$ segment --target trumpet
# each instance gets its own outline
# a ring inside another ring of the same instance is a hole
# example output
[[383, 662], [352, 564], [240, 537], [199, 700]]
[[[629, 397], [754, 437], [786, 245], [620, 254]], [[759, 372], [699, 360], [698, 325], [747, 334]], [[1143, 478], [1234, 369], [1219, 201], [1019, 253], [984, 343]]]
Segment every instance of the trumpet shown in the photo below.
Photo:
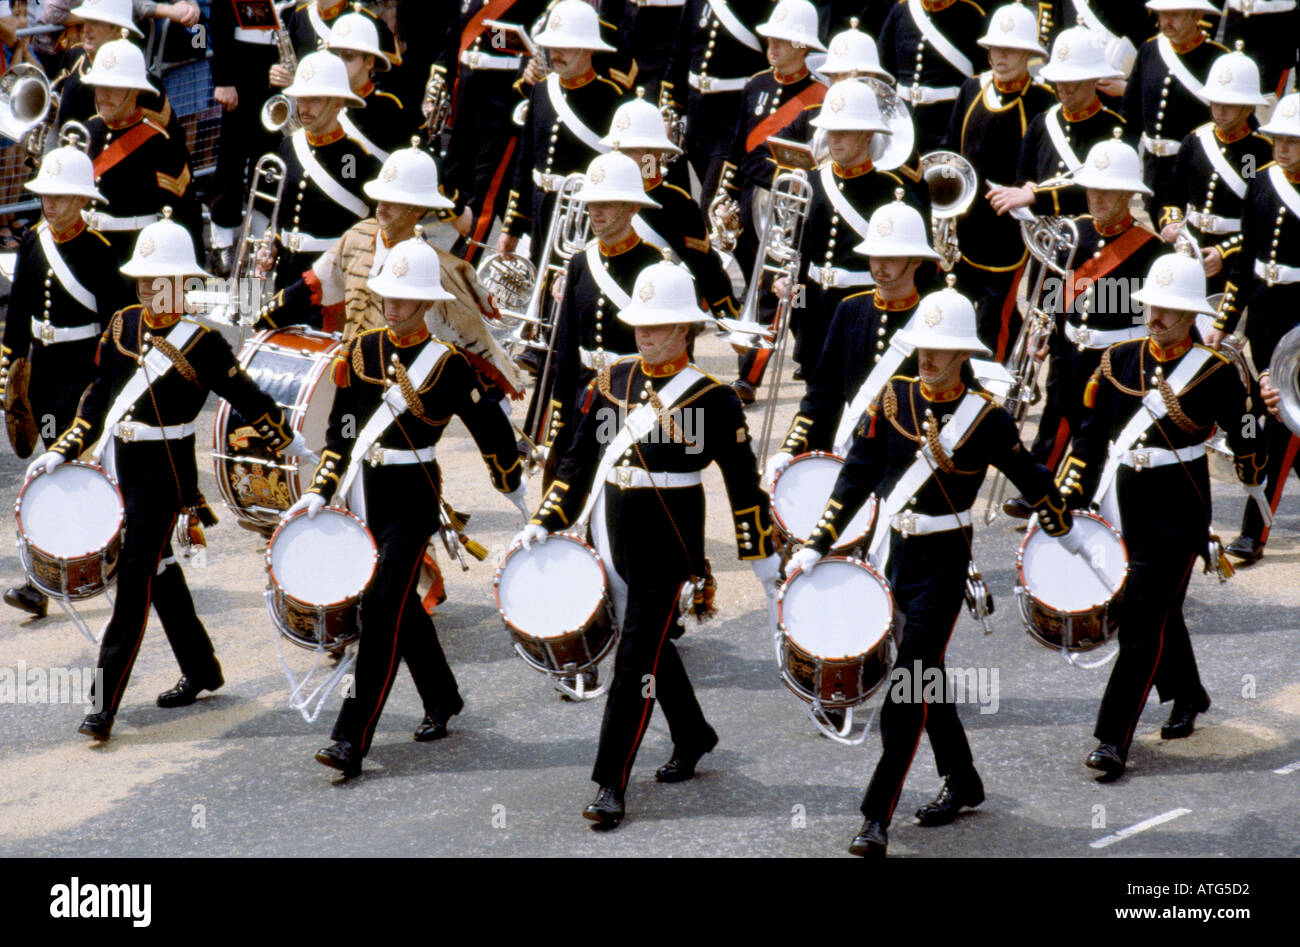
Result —
[[921, 156], [920, 168], [931, 195], [932, 238], [934, 248], [941, 256], [941, 267], [946, 272], [950, 272], [961, 258], [955, 227], [956, 218], [968, 211], [976, 196], [977, 174], [968, 160], [954, 152], [939, 150]]
[[734, 172], [734, 167], [728, 163], [716, 192], [707, 209], [710, 243], [724, 253], [731, 253], [735, 248], [741, 230], [739, 202], [729, 196], [728, 191]]
[[435, 64], [430, 70], [430, 75], [425, 87], [421, 110], [428, 122], [428, 138], [434, 142], [443, 132], [451, 113], [451, 99], [444, 74]]
[[[292, 101], [281, 92], [268, 98], [261, 108], [260, 115], [261, 125], [269, 132], [280, 132], [287, 136], [291, 135], [301, 127]], [[277, 10], [274, 35], [279, 55], [279, 65], [291, 73], [295, 73], [297, 66], [297, 57], [291, 35], [285, 30]]]

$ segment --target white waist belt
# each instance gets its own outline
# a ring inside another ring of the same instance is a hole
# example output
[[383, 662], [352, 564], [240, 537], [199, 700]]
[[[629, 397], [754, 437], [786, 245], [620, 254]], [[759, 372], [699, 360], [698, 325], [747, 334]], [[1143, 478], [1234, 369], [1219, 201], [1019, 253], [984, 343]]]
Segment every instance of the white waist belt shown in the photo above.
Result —
[[692, 72], [688, 74], [688, 84], [693, 88], [704, 94], [743, 91], [747, 78], [720, 79], [704, 75], [700, 75]]
[[1071, 343], [1086, 349], [1105, 349], [1117, 343], [1137, 339], [1148, 334], [1145, 327], [1135, 326], [1129, 329], [1097, 330], [1086, 327], [1077, 327], [1067, 322], [1064, 331], [1067, 338]]
[[195, 426], [193, 422], [179, 425], [160, 427], [153, 426], [138, 422], [132, 422], [124, 421], [117, 424], [114, 431], [116, 437], [123, 442], [173, 440], [193, 436], [195, 432]]
[[634, 6], [645, 7], [679, 8], [685, 5], [685, 0], [629, 0]]
[[580, 348], [579, 352], [581, 364], [585, 367], [594, 370], [599, 371], [619, 360], [630, 356], [620, 353], [611, 352], [601, 349], [594, 349]]
[[701, 484], [701, 475], [699, 471], [687, 472], [652, 472], [639, 468], [618, 466], [610, 469], [606, 476], [606, 482], [617, 486], [621, 489], [657, 487], [661, 489], [697, 486]]
[[520, 62], [519, 56], [491, 54], [467, 50], [460, 55], [460, 63], [473, 69], [507, 70], [513, 70], [517, 68]]
[[1247, 17], [1256, 14], [1265, 14], [1292, 11], [1296, 6], [1296, 0], [1227, 0], [1227, 6], [1231, 9], [1240, 12]]
[[1216, 215], [1192, 211], [1186, 215], [1186, 219], [1189, 224], [1195, 227], [1203, 233], [1218, 235], [1239, 232], [1242, 226], [1240, 218], [1226, 218]]
[[324, 252], [332, 248], [338, 241], [339, 237], [318, 237], [296, 231], [281, 230], [279, 237], [281, 245], [292, 252]]
[[432, 446], [417, 450], [405, 450], [391, 449], [375, 446], [370, 449], [365, 460], [372, 466], [405, 465], [430, 462], [434, 460], [435, 448]]
[[45, 345], [81, 340], [97, 337], [101, 331], [98, 322], [74, 327], [58, 327], [32, 317], [31, 322], [31, 328], [33, 339], [39, 341]]
[[853, 271], [838, 267], [819, 267], [815, 265], [810, 265], [808, 271], [809, 279], [821, 285], [823, 289], [843, 287], [849, 287], [870, 286], [874, 285], [874, 280], [869, 270], [863, 271]]
[[83, 217], [90, 228], [101, 231], [114, 232], [137, 231], [161, 219], [160, 214], [149, 214], [131, 217], [120, 217], [97, 211], [83, 211]]
[[1265, 262], [1257, 259], [1255, 263], [1255, 274], [1268, 282], [1270, 286], [1274, 284], [1287, 284], [1300, 282], [1300, 267], [1289, 266]]
[[924, 535], [953, 530], [970, 526], [973, 518], [969, 509], [956, 514], [949, 514], [933, 516], [905, 511], [894, 515], [891, 520], [891, 526], [903, 536]]
[[234, 31], [234, 39], [241, 42], [260, 45], [275, 45], [275, 30], [256, 30], [240, 27], [236, 27]]
[[543, 173], [534, 168], [532, 171], [532, 177], [535, 185], [547, 192], [558, 192], [564, 180], [568, 175], [552, 173]]
[[1180, 462], [1185, 462], [1206, 456], [1206, 445], [1203, 443], [1185, 448], [1174, 450], [1162, 448], [1144, 448], [1128, 450], [1119, 455], [1119, 463], [1137, 470], [1165, 466]]
[[1150, 137], [1144, 131], [1140, 137], [1140, 148], [1158, 157], [1164, 158], [1176, 156], [1181, 143], [1177, 140]]
[[957, 86], [939, 87], [925, 87], [917, 85], [901, 87], [899, 91], [903, 100], [915, 105], [925, 105], [955, 100], [959, 94], [961, 88]]

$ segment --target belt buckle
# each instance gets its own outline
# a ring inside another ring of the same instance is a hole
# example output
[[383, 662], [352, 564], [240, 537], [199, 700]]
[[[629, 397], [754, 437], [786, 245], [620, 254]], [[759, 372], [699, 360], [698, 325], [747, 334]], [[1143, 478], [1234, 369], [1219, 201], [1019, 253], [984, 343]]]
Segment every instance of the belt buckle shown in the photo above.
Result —
[[837, 285], [838, 274], [834, 268], [821, 268], [819, 272], [819, 282], [823, 289], [833, 288]]
[[41, 324], [40, 331], [40, 338], [43, 344], [49, 345], [55, 342], [55, 327], [47, 320]]
[[367, 455], [367, 462], [372, 466], [379, 466], [385, 463], [387, 450], [377, 445], [372, 446]]
[[1092, 330], [1087, 327], [1080, 327], [1076, 332], [1076, 344], [1081, 347], [1086, 348], [1092, 344]]
[[910, 511], [904, 511], [898, 515], [898, 519], [897, 528], [900, 534], [905, 538], [915, 533], [917, 528], [917, 523], [915, 515]]
[[703, 93], [707, 93], [711, 92], [713, 79], [706, 75], [701, 75], [698, 80], [699, 84], [699, 91]]
[[469, 52], [466, 64], [472, 68], [478, 68], [481, 58], [481, 54], [477, 52]]
[[1244, 16], [1248, 17], [1253, 14], [1254, 4], [1254, 0], [1242, 0], [1242, 12]]
[[289, 250], [295, 253], [300, 252], [301, 246], [301, 235], [296, 231], [287, 234], [288, 238], [286, 242]]
[[1148, 449], [1137, 449], [1132, 452], [1133, 466], [1134, 470], [1142, 470], [1150, 467], [1150, 454]]
[[918, 85], [914, 83], [909, 89], [907, 96], [908, 100], [915, 105], [922, 104], [924, 97], [924, 90]]
[[619, 467], [615, 469], [615, 473], [616, 483], [620, 489], [627, 489], [632, 486], [633, 474], [633, 468], [629, 467]]
[[129, 443], [135, 441], [135, 426], [134, 422], [118, 422], [116, 433], [119, 439], [125, 443]]
[[1264, 276], [1270, 287], [1277, 281], [1280, 275], [1279, 265], [1275, 262], [1270, 262], [1264, 265]]

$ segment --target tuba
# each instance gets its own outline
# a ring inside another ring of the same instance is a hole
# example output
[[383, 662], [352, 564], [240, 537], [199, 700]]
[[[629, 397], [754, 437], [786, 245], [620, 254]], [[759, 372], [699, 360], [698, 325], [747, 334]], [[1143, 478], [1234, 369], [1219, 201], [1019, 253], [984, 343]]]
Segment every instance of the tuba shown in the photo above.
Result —
[[934, 248], [942, 256], [941, 265], [944, 271], [951, 271], [961, 258], [955, 230], [955, 219], [965, 213], [975, 200], [978, 180], [973, 166], [962, 156], [954, 152], [938, 150], [921, 156], [920, 169], [930, 193]]
[[[0, 134], [17, 141], [22, 140], [27, 133], [38, 129], [56, 100], [51, 90], [51, 82], [39, 68], [26, 62], [14, 66], [0, 78]], [[41, 140], [42, 145], [48, 135], [47, 130]]]
[[1270, 382], [1280, 393], [1279, 416], [1284, 424], [1295, 434], [1300, 435], [1300, 327], [1294, 327], [1283, 336], [1274, 350], [1269, 367]]

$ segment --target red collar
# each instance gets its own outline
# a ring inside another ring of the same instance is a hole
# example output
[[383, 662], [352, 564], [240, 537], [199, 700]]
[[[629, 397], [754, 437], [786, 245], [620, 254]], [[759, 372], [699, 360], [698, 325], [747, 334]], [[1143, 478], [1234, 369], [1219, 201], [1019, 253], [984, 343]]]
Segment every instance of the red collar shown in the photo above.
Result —
[[1135, 221], [1130, 213], [1126, 213], [1120, 221], [1112, 226], [1104, 227], [1098, 223], [1094, 225], [1099, 236], [1108, 239], [1117, 236], [1132, 226]]
[[611, 245], [607, 245], [602, 241], [598, 241], [599, 251], [604, 257], [612, 257], [620, 255], [627, 252], [636, 246], [640, 241], [639, 236], [633, 230], [629, 235], [617, 241]]
[[1297, 167], [1297, 169], [1293, 171], [1283, 171], [1285, 179], [1290, 183], [1295, 184], [1300, 184], [1300, 167]]
[[382, 241], [382, 246], [386, 249], [390, 249], [405, 240], [410, 239], [413, 235], [394, 240], [390, 242], [382, 226], [378, 228], [376, 236], [378, 241]]
[[915, 307], [919, 302], [919, 291], [914, 288], [908, 296], [895, 300], [887, 300], [880, 298], [879, 293], [875, 294], [875, 307], [882, 311], [894, 312], [906, 310]]
[[326, 20], [331, 19], [339, 15], [342, 11], [346, 4], [347, 0], [339, 0], [339, 2], [330, 6], [322, 11], [318, 2], [317, 5], [321, 17]]
[[833, 162], [833, 168], [834, 174], [838, 177], [846, 179], [851, 179], [865, 174], [873, 170], [873, 164], [871, 159], [867, 158], [865, 162], [844, 168]]
[[1030, 77], [1027, 73], [1019, 78], [1009, 83], [1003, 83], [994, 76], [994, 84], [996, 91], [1003, 94], [1018, 93], [1027, 87], [1030, 81]]
[[932, 403], [941, 403], [955, 401], [964, 393], [965, 389], [964, 383], [959, 380], [952, 387], [939, 391], [934, 391], [924, 382], [920, 382], [920, 390], [923, 398]]
[[375, 90], [375, 86], [372, 79], [368, 78], [363, 86], [353, 90], [354, 94], [364, 99], [370, 96]]
[[1072, 123], [1083, 121], [1097, 114], [1102, 108], [1102, 104], [1099, 98], [1094, 95], [1093, 100], [1086, 106], [1077, 112], [1072, 112], [1063, 106], [1061, 112], [1066, 121]]
[[407, 348], [423, 342], [430, 338], [430, 333], [426, 325], [421, 324], [416, 330], [408, 334], [399, 336], [391, 328], [387, 328], [387, 338], [395, 345], [400, 348]]
[[1236, 128], [1225, 132], [1216, 125], [1214, 129], [1215, 136], [1221, 143], [1230, 144], [1243, 139], [1251, 133], [1251, 130], [1248, 119], [1242, 121]]
[[943, 10], [953, 5], [957, 0], [922, 0], [922, 5], [924, 10], [931, 13]]
[[1183, 355], [1191, 349], [1194, 344], [1190, 336], [1182, 341], [1162, 349], [1152, 338], [1148, 338], [1148, 349], [1158, 362], [1168, 362]]
[[807, 78], [810, 74], [806, 64], [801, 66], [799, 71], [794, 74], [788, 75], [780, 73], [774, 67], [772, 70], [773, 77], [778, 85], [790, 85]]
[[344, 130], [341, 126], [337, 126], [334, 130], [327, 132], [321, 136], [317, 136], [308, 131], [307, 138], [309, 145], [316, 147], [320, 147], [332, 144], [344, 138], [346, 134]]
[[574, 90], [582, 87], [592, 82], [598, 77], [594, 67], [590, 67], [585, 73], [571, 80], [560, 79], [561, 86], [566, 90]]
[[643, 188], [647, 193], [662, 184], [664, 179], [660, 174], [656, 173], [656, 175], [652, 177], [643, 177]]
[[1176, 54], [1184, 55], [1200, 46], [1207, 39], [1207, 35], [1204, 31], [1198, 30], [1195, 36], [1185, 44], [1181, 45], [1170, 42]]
[[683, 352], [680, 356], [668, 362], [652, 365], [641, 359], [641, 371], [650, 378], [664, 378], [669, 377], [679, 372], [689, 364], [690, 357], [688, 352]]
[[61, 244], [73, 239], [88, 228], [84, 219], [78, 216], [75, 222], [68, 229], [61, 231], [54, 231], [51, 227], [52, 235], [56, 243]]
[[135, 111], [124, 120], [117, 122], [111, 122], [105, 119], [105, 125], [111, 130], [115, 131], [127, 128], [139, 123], [144, 118], [144, 112], [142, 108], [137, 107]]
[[147, 308], [141, 307], [143, 325], [152, 330], [161, 330], [169, 328], [179, 322], [184, 313], [166, 313], [155, 315]]

